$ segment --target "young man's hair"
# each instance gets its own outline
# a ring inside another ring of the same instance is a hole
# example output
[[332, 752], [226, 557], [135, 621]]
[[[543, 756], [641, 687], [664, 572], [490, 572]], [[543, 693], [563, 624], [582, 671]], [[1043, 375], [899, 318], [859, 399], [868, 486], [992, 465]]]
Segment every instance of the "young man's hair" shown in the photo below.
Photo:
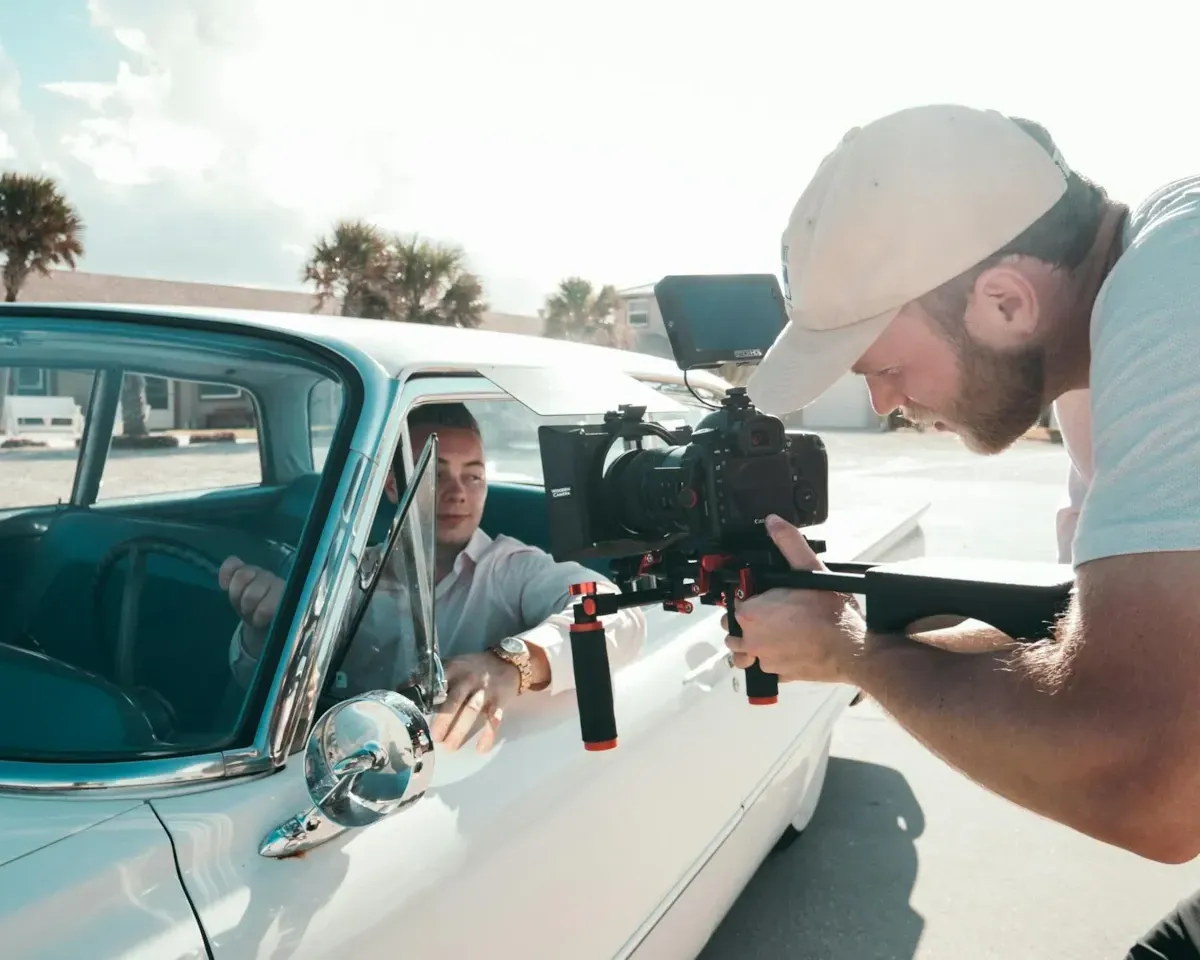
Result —
[[[919, 298], [917, 302], [942, 326], [952, 333], [958, 333], [976, 280], [981, 274], [1007, 257], [1015, 255], [1037, 259], [1069, 273], [1081, 265], [1096, 242], [1108, 199], [1104, 189], [1071, 170], [1068, 177], [1066, 191], [1050, 210], [1003, 248], [958, 276]], [[1033, 121], [1013, 117], [1013, 121], [1053, 157], [1058, 149], [1046, 128]]]
[[[435, 433], [440, 429], [466, 429], [481, 437], [479, 424], [463, 402], [447, 402], [421, 404], [413, 408], [407, 416], [407, 426], [410, 436], [417, 430], [431, 428]], [[402, 453], [402, 445], [398, 443], [393, 459], [393, 469], [399, 484], [404, 476]], [[419, 454], [419, 450], [413, 449], [414, 457]]]

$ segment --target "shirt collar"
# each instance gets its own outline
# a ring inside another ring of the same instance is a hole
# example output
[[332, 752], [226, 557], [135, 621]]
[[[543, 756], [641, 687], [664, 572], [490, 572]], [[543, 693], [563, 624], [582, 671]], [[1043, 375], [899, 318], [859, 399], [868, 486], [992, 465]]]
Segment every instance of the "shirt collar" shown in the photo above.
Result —
[[468, 561], [474, 564], [478, 564], [494, 540], [480, 528], [476, 528], [468, 542], [455, 560], [454, 569], [455, 573], [461, 571], [463, 564]]

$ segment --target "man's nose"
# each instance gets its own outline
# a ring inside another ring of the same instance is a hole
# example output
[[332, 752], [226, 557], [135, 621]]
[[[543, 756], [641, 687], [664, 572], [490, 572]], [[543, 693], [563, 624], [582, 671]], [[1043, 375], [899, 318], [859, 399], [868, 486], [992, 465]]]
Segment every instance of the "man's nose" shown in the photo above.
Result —
[[867, 377], [867, 384], [871, 406], [876, 414], [880, 416], [886, 416], [903, 406], [907, 399], [903, 392], [898, 389], [887, 377]]
[[441, 494], [444, 498], [457, 500], [464, 497], [465, 488], [458, 478], [454, 477], [445, 477], [441, 483]]

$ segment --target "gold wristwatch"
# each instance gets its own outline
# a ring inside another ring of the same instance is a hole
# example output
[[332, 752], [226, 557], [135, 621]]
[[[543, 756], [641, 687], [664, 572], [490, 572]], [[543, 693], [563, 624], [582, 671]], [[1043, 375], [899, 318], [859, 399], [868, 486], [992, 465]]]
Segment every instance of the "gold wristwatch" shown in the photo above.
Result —
[[500, 659], [516, 667], [520, 674], [518, 695], [522, 694], [531, 688], [533, 679], [532, 668], [532, 659], [527, 646], [521, 639], [509, 637], [504, 639], [496, 646], [489, 650]]

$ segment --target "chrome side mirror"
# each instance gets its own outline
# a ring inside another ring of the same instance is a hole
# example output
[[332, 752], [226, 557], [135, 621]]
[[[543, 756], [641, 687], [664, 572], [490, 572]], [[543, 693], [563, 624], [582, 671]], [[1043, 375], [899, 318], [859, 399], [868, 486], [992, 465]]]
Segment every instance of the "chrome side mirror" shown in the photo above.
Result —
[[259, 851], [263, 856], [277, 858], [292, 856], [328, 841], [347, 829], [369, 825], [418, 800], [426, 792], [434, 771], [434, 745], [424, 712], [407, 697], [391, 691], [376, 691], [335, 704], [314, 725], [305, 754], [305, 776], [312, 807], [279, 826], [265, 839]]

